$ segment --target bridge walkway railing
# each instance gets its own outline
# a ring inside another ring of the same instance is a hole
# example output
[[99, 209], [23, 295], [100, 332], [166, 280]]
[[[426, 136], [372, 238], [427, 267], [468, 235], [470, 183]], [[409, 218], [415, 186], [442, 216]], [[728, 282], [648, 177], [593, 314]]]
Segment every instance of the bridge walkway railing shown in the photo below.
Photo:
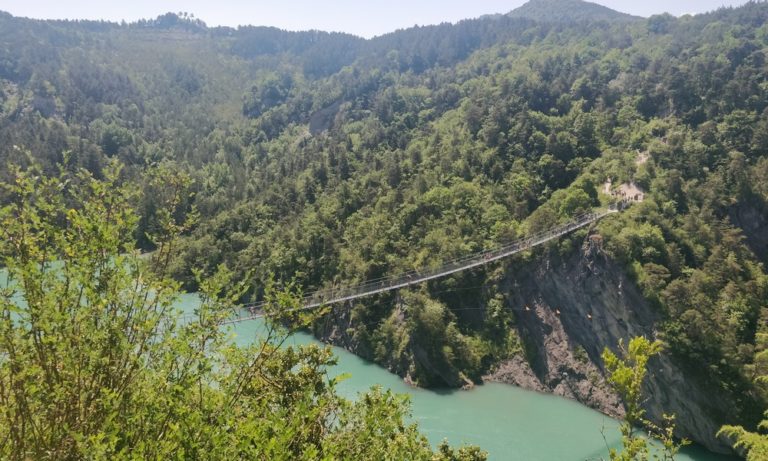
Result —
[[[325, 305], [329, 305], [361, 298], [418, 284], [490, 263], [530, 249], [595, 222], [609, 214], [617, 212], [624, 208], [626, 204], [620, 203], [582, 214], [565, 223], [520, 239], [509, 244], [484, 250], [459, 259], [447, 262], [439, 267], [431, 269], [416, 270], [368, 281], [358, 285], [320, 290], [310, 293], [303, 297], [300, 309], [306, 310]], [[265, 303], [261, 302], [240, 306], [248, 313], [244, 316], [233, 321], [239, 321], [262, 317]]]

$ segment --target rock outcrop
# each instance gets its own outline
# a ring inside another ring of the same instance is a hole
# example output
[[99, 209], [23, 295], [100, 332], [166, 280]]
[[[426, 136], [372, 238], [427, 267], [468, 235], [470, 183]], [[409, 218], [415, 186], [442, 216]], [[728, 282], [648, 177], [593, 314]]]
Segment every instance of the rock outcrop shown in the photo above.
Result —
[[[552, 257], [536, 258], [536, 262], [524, 267], [510, 266], [504, 285], [510, 309], [515, 312], [518, 331], [525, 345], [527, 360], [517, 357], [502, 363], [484, 378], [511, 384], [534, 390], [548, 392], [574, 399], [611, 416], [621, 416], [624, 411], [621, 403], [605, 382], [601, 353], [605, 345], [615, 349], [620, 339], [627, 343], [629, 338], [640, 335], [655, 339], [659, 316], [646, 301], [639, 289], [624, 273], [623, 269], [604, 255], [600, 248], [601, 237], [594, 235], [585, 240], [583, 247], [573, 255], [562, 260]], [[651, 360], [644, 388], [647, 416], [655, 422], [661, 422], [663, 413], [675, 414], [678, 434], [702, 444], [713, 451], [730, 452], [729, 447], [714, 436], [722, 423], [716, 415], [727, 414], [727, 402], [711, 397], [718, 394], [680, 369], [667, 354]]]
[[728, 213], [730, 219], [732, 223], [743, 231], [747, 244], [761, 261], [768, 263], [768, 204], [757, 197], [752, 197], [751, 200], [735, 204], [729, 208]]
[[[589, 235], [579, 250], [563, 259], [543, 247], [530, 263], [521, 262], [519, 258], [509, 261], [500, 287], [515, 318], [515, 324], [525, 349], [524, 356], [513, 357], [497, 366], [482, 379], [511, 384], [536, 391], [551, 393], [573, 399], [613, 417], [623, 417], [624, 407], [605, 380], [601, 354], [605, 346], [616, 349], [619, 342], [640, 335], [655, 339], [660, 316], [646, 301], [640, 290], [626, 275], [622, 267], [608, 258], [601, 250], [602, 238], [598, 235]], [[675, 414], [678, 435], [700, 443], [713, 451], [730, 452], [729, 446], [714, 436], [724, 421], [719, 417], [728, 413], [728, 402], [711, 396], [719, 394], [678, 367], [669, 354], [652, 359], [644, 388], [646, 416], [661, 424], [663, 413]], [[320, 339], [345, 348], [366, 359], [373, 360], [373, 354], [366, 342], [357, 338], [348, 307], [337, 306], [315, 332]], [[440, 370], [426, 361], [426, 356], [414, 342], [406, 355], [391, 358], [384, 366], [409, 381], [415, 364], [442, 378], [448, 386], [471, 387], [471, 383], [460, 378], [456, 370]]]

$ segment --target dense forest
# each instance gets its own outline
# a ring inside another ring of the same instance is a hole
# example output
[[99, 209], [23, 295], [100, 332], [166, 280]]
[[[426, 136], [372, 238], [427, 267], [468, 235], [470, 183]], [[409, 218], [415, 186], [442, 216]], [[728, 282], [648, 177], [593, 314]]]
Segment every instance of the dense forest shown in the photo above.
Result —
[[[184, 13], [128, 24], [85, 21], [37, 21], [0, 13], [0, 182], [11, 180], [10, 165], [40, 164], [47, 174], [84, 168], [100, 179], [112, 158], [123, 165], [120, 181], [145, 192], [135, 199], [139, 217], [135, 236], [142, 251], [156, 250], [152, 236], [160, 230], [163, 204], [183, 186], [185, 198], [172, 210], [179, 222], [189, 222], [169, 271], [188, 290], [198, 290], [195, 271], [211, 275], [222, 264], [250, 283], [241, 301], [262, 299], [267, 281], [294, 282], [305, 291], [349, 284], [432, 266], [541, 230], [612, 200], [603, 184], [633, 183], [645, 192], [645, 200], [596, 226], [505, 262], [394, 295], [384, 295], [345, 306], [345, 333], [358, 352], [423, 386], [456, 386], [478, 381], [497, 363], [528, 351], [499, 280], [506, 271], [529, 260], [573, 254], [591, 232], [601, 235], [605, 255], [623, 267], [661, 319], [658, 334], [677, 366], [693, 379], [703, 381], [731, 406], [730, 414], [712, 415], [717, 421], [754, 427], [768, 402], [768, 355], [768, 2], [754, 2], [697, 16], [634, 18], [576, 2], [554, 18], [544, 14], [550, 2], [539, 0], [513, 13], [398, 31], [368, 40], [340, 33], [289, 32], [267, 27], [214, 28]], [[318, 333], [336, 320], [324, 318], [313, 325]], [[190, 176], [190, 183], [156, 179]], [[414, 355], [428, 356], [430, 368]]]

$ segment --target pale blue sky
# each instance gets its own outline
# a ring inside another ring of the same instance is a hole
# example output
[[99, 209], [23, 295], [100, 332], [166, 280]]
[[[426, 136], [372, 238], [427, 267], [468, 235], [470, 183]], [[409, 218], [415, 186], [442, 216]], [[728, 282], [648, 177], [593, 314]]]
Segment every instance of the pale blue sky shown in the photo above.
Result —
[[[210, 25], [267, 25], [292, 30], [314, 29], [346, 32], [368, 37], [415, 25], [425, 25], [476, 17], [486, 14], [505, 13], [523, 4], [525, 0], [281, 0], [274, 1], [254, 0], [220, 0], [214, 1], [188, 0], [0, 0], [0, 9], [17, 16], [60, 19], [97, 19], [134, 21], [143, 18], [153, 18], [167, 11], [192, 13]], [[676, 15], [709, 11], [724, 5], [742, 5], [748, 0], [595, 0], [595, 2], [623, 12], [644, 16], [665, 12]]]

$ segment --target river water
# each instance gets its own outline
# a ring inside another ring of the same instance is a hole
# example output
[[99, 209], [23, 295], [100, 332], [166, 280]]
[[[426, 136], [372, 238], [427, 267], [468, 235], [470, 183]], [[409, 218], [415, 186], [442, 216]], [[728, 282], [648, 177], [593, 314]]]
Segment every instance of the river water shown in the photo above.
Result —
[[[347, 372], [352, 376], [339, 384], [338, 389], [343, 396], [351, 398], [377, 384], [398, 393], [410, 395], [414, 420], [433, 445], [447, 438], [451, 445], [476, 444], [488, 451], [490, 460], [551, 461], [575, 461], [607, 459], [607, 445], [618, 446], [620, 442], [617, 421], [571, 400], [497, 383], [486, 383], [469, 391], [453, 390], [427, 390], [415, 388], [405, 384], [401, 378], [370, 362], [366, 361], [343, 349], [334, 346], [334, 352], [338, 358], [338, 364], [329, 371], [332, 377]], [[246, 344], [263, 332], [263, 320], [255, 320], [237, 324], [232, 327], [237, 343]], [[710, 453], [697, 445], [685, 449], [676, 459], [680, 461], [721, 461], [737, 459]], [[287, 344], [322, 344], [311, 335], [297, 332], [288, 340]], [[197, 299], [194, 295], [184, 295], [180, 302], [185, 311], [193, 307]]]
[[[377, 365], [364, 360], [341, 348], [332, 347], [339, 363], [330, 370], [332, 377], [346, 372], [352, 376], [338, 384], [339, 394], [351, 399], [376, 385], [400, 394], [408, 394], [411, 400], [413, 419], [434, 446], [446, 438], [451, 445], [470, 444], [478, 445], [489, 452], [489, 459], [497, 461], [578, 461], [607, 459], [607, 445], [615, 447], [620, 444], [617, 421], [578, 403], [561, 397], [525, 390], [518, 387], [496, 383], [483, 384], [469, 391], [453, 390], [428, 390], [411, 387], [400, 378]], [[264, 332], [263, 320], [252, 320], [231, 326], [236, 342], [243, 345], [253, 341]], [[679, 461], [730, 461], [738, 459], [709, 452], [699, 446], [688, 446], [675, 458]], [[299, 332], [294, 334], [285, 343], [290, 345], [323, 344], [311, 335]], [[200, 300], [195, 294], [183, 294], [177, 305], [182, 311], [191, 312]], [[6, 272], [0, 268], [0, 287], [5, 285]]]

